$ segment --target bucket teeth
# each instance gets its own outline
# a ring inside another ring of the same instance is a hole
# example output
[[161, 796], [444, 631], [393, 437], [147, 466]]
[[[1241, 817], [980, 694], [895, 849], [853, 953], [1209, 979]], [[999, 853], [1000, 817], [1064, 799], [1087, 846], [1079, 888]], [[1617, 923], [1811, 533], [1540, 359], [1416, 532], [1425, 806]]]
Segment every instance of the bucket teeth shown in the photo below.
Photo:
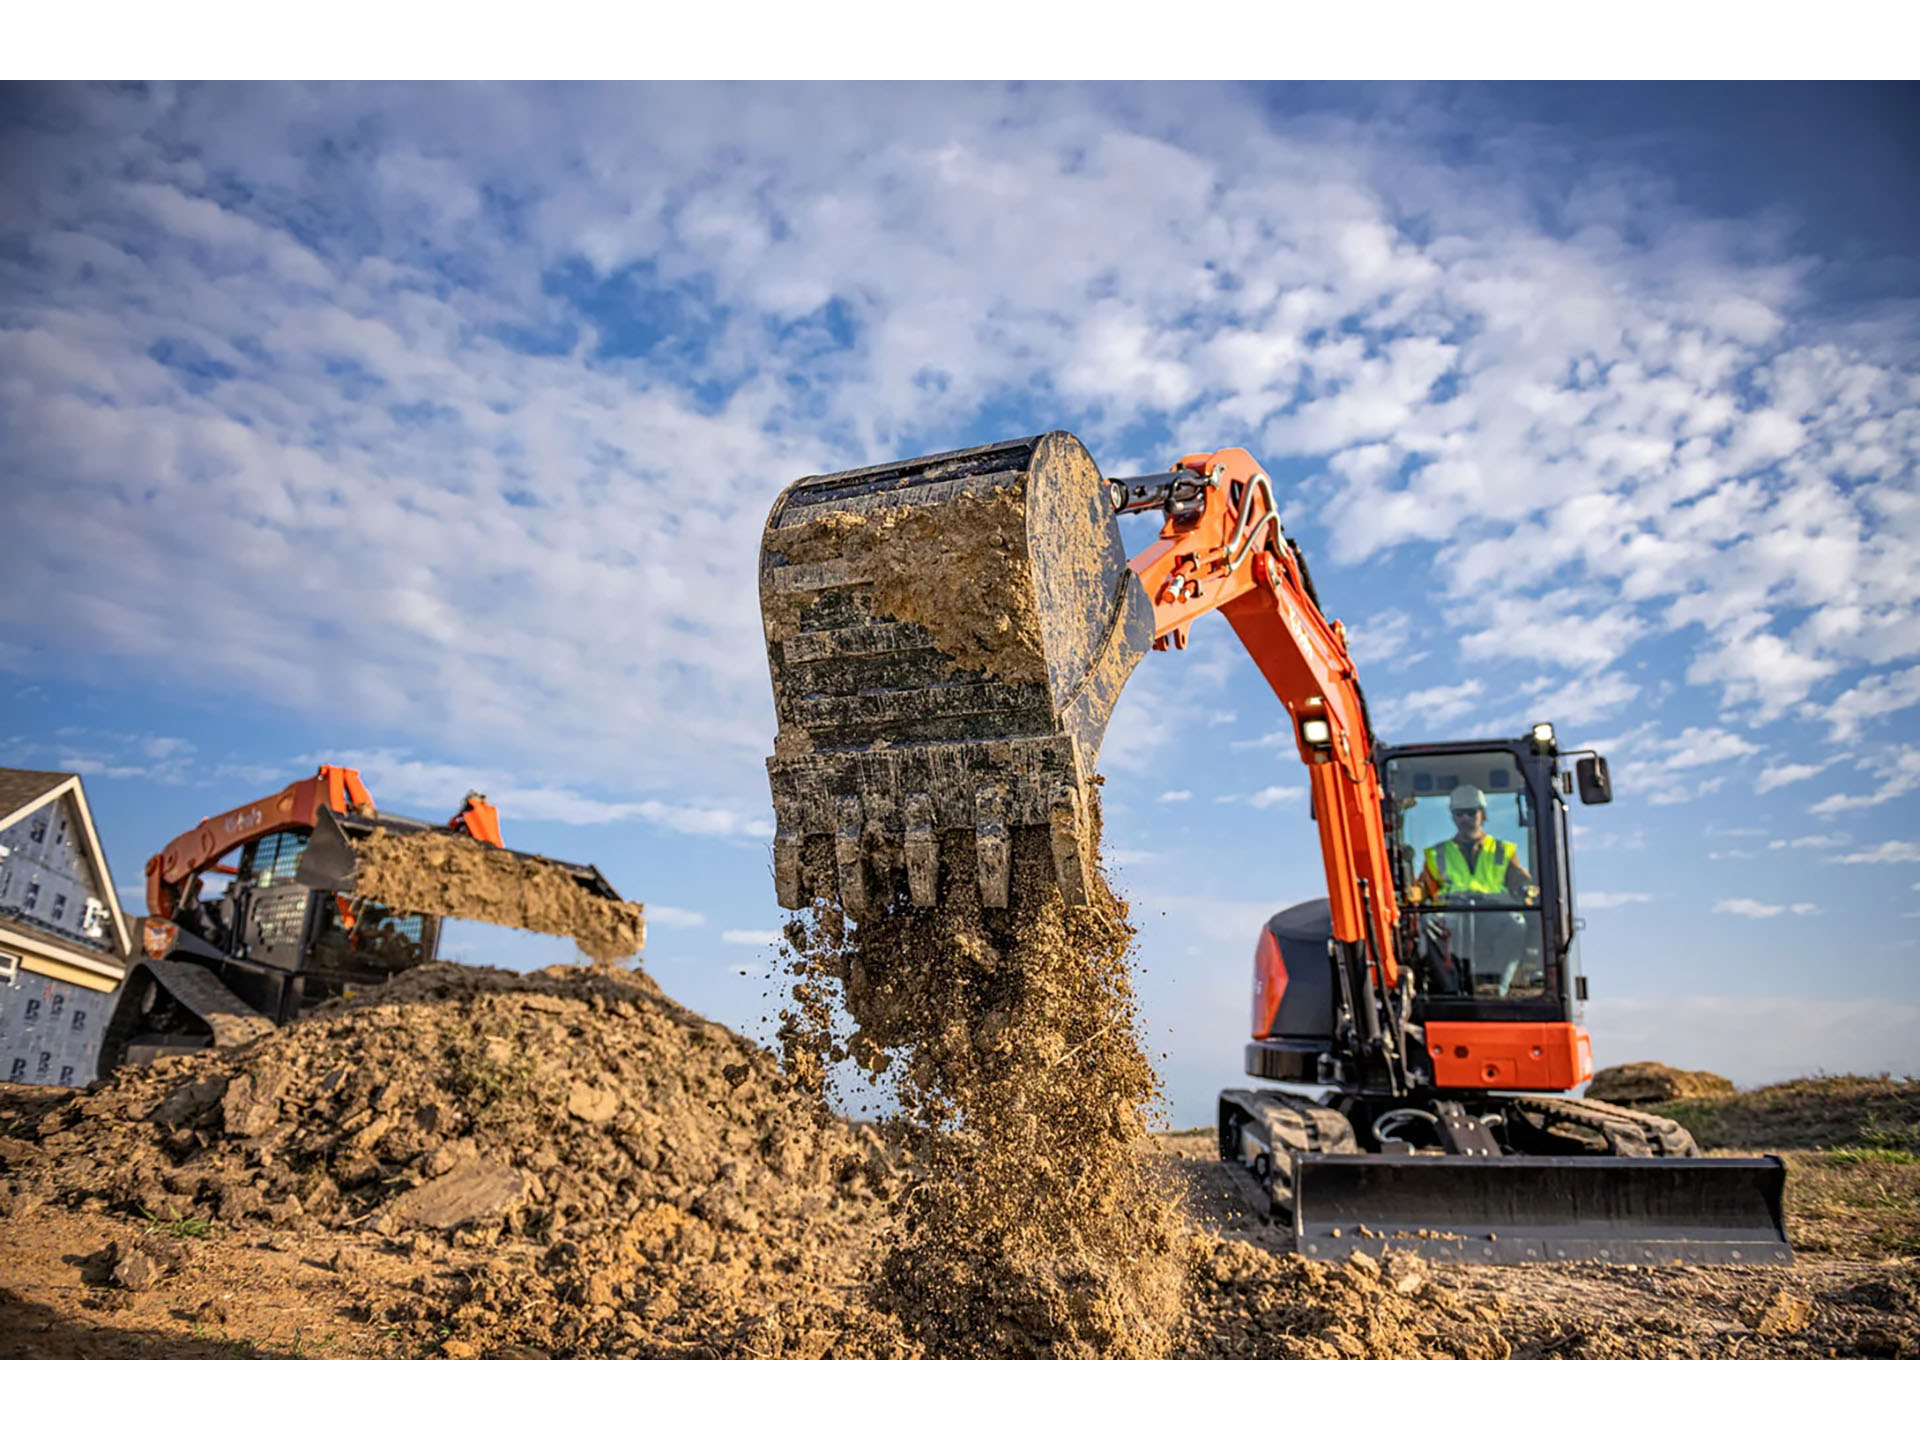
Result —
[[908, 795], [905, 810], [906, 826], [904, 848], [910, 894], [914, 905], [930, 909], [938, 903], [939, 844], [935, 821], [936, 813], [933, 798], [925, 793]]
[[986, 787], [977, 792], [975, 807], [975, 830], [979, 883], [982, 905], [991, 908], [1005, 908], [1009, 905], [1011, 870], [1009, 834], [1005, 818], [1005, 796], [998, 787]]
[[1078, 907], [1088, 903], [1088, 883], [1084, 817], [1079, 789], [1063, 783], [1055, 787], [1050, 798], [1048, 817], [1052, 854], [1062, 896], [1067, 905]]
[[846, 795], [837, 799], [838, 823], [835, 836], [835, 858], [841, 903], [848, 912], [857, 915], [868, 910], [870, 899], [863, 853], [864, 817], [859, 797]]

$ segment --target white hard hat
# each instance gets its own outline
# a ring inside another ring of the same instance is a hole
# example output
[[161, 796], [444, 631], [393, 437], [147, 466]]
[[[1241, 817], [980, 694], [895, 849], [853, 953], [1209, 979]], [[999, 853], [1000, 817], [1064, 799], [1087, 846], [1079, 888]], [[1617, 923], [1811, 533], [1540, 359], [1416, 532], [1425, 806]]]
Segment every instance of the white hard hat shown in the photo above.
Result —
[[1476, 786], [1463, 784], [1454, 788], [1449, 797], [1450, 809], [1455, 811], [1472, 810], [1486, 810], [1486, 803], [1484, 793]]

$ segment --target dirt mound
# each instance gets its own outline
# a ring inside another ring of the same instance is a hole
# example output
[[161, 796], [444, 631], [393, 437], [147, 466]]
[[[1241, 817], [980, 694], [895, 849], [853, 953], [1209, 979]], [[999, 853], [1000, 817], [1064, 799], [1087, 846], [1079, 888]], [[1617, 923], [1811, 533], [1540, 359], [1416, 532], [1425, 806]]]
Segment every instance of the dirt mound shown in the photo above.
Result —
[[1674, 1100], [1735, 1094], [1735, 1088], [1731, 1081], [1709, 1072], [1681, 1070], [1657, 1062], [1643, 1061], [1608, 1067], [1595, 1074], [1585, 1093], [1587, 1099], [1622, 1105], [1651, 1105]]
[[[874, 1297], [933, 1353], [954, 1356], [1158, 1356], [1174, 1347], [1183, 1305], [1181, 1219], [1162, 1175], [1145, 1161], [1145, 1119], [1158, 1087], [1139, 1043], [1127, 959], [1132, 934], [1123, 905], [1096, 876], [1094, 904], [1070, 910], [1059, 894], [1044, 836], [1025, 836], [1015, 848], [1011, 906], [985, 910], [972, 883], [956, 885], [937, 910], [898, 909], [854, 924], [824, 905], [788, 929], [792, 961], [809, 1008], [787, 1016], [790, 1052], [824, 1047], [826, 1060], [844, 1053], [893, 1082], [917, 1171], [897, 1204], [900, 1227]], [[835, 982], [857, 1029], [843, 1043], [826, 1034], [825, 983]], [[956, 854], [953, 874], [973, 876], [971, 856]]]
[[494, 847], [442, 833], [428, 832], [399, 835], [377, 829], [353, 846], [357, 862], [353, 889], [358, 896], [398, 911], [450, 916], [572, 938], [589, 958], [604, 964], [634, 956], [645, 946], [644, 906], [591, 894], [564, 872]]
[[1381, 1261], [1360, 1253], [1340, 1265], [1317, 1263], [1241, 1242], [1196, 1235], [1189, 1243], [1188, 1260], [1194, 1306], [1189, 1354], [1195, 1358], [1370, 1359], [1451, 1357], [1478, 1359], [1506, 1359], [1514, 1352], [1497, 1296], [1478, 1303], [1437, 1275], [1417, 1255], [1388, 1253]]
[[401, 1253], [419, 1261], [410, 1290], [365, 1286], [353, 1300], [360, 1317], [444, 1339], [446, 1354], [490, 1353], [515, 1346], [562, 1355], [730, 1356], [892, 1355], [912, 1351], [894, 1323], [861, 1301], [894, 1172], [874, 1133], [843, 1123], [781, 1077], [772, 1056], [667, 1000], [647, 977], [559, 967], [529, 976], [435, 964], [405, 974], [376, 995], [322, 1006], [308, 1018], [237, 1050], [164, 1061], [44, 1112], [24, 1111], [0, 1140], [0, 1197], [16, 1220], [45, 1204], [156, 1216], [176, 1233], [268, 1233], [349, 1275], [372, 1255]]

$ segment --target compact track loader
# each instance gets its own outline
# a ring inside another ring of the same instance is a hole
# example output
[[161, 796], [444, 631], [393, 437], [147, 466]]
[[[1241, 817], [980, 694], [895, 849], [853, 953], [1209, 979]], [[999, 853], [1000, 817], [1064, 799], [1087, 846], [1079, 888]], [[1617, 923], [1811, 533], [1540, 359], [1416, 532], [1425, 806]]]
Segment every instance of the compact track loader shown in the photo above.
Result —
[[[277, 793], [204, 820], [152, 856], [146, 867], [148, 913], [142, 924], [142, 951], [122, 983], [102, 1041], [99, 1074], [168, 1054], [246, 1043], [326, 999], [378, 984], [436, 956], [442, 919], [450, 915], [548, 929], [523, 912], [464, 903], [458, 883], [432, 887], [448, 903], [430, 913], [387, 904], [358, 892], [364, 853], [395, 837], [444, 836], [453, 847], [477, 847], [505, 861], [510, 876], [557, 879], [559, 892], [580, 891], [574, 910], [614, 920], [638, 949], [645, 937], [641, 907], [624, 902], [596, 868], [504, 849], [497, 811], [479, 794], [469, 794], [459, 813], [443, 826], [378, 810], [356, 770], [327, 765]], [[202, 894], [211, 876], [227, 878], [222, 894]]]
[[[1131, 669], [1147, 652], [1183, 648], [1196, 618], [1222, 612], [1288, 715], [1309, 779], [1329, 893], [1276, 914], [1257, 940], [1250, 1074], [1291, 1088], [1230, 1089], [1218, 1101], [1221, 1155], [1293, 1229], [1302, 1254], [1324, 1258], [1391, 1247], [1459, 1261], [1788, 1262], [1779, 1159], [1704, 1159], [1683, 1127], [1655, 1116], [1567, 1096], [1592, 1075], [1573, 901], [1566, 796], [1603, 804], [1612, 797], [1603, 757], [1561, 752], [1550, 723], [1517, 738], [1385, 747], [1376, 741], [1343, 626], [1323, 615], [1300, 549], [1285, 535], [1267, 474], [1240, 448], [1186, 456], [1162, 475], [1107, 480], [1074, 436], [1057, 433], [796, 481], [775, 502], [763, 539], [759, 582], [779, 731], [768, 769], [776, 818], [773, 877], [783, 907], [831, 897], [853, 917], [940, 904], [955, 886], [974, 887], [983, 906], [1007, 906], [1011, 855], [1046, 854], [1067, 903], [1085, 903], [1093, 860], [1089, 785], [1110, 714]], [[1129, 559], [1115, 517], [1150, 511], [1163, 519], [1159, 540]]]

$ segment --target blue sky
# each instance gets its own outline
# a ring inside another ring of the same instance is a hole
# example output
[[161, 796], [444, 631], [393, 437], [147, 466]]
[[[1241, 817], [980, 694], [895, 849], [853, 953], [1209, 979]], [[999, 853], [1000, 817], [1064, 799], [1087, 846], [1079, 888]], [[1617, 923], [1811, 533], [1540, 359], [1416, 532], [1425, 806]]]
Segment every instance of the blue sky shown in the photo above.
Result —
[[[1110, 473], [1158, 469], [1183, 451], [1245, 444], [1269, 466], [1328, 609], [1353, 631], [1378, 725], [1390, 740], [1517, 732], [1537, 718], [1609, 751], [1619, 799], [1581, 814], [1576, 865], [1597, 1058], [1707, 1066], [1749, 1084], [1813, 1070], [1920, 1070], [1920, 564], [1920, 195], [1915, 87], [1105, 86], [19, 87], [0, 90], [0, 512], [13, 603], [0, 634], [0, 764], [83, 770], [120, 885], [133, 895], [146, 856], [181, 828], [331, 760], [359, 765], [382, 806], [431, 816], [486, 788], [517, 846], [594, 861], [653, 915], [649, 966], [674, 996], [729, 1025], [765, 1034], [770, 818], [762, 766], [774, 730], [753, 578], [760, 526], [775, 494], [797, 475], [1057, 428], [1076, 431]], [[1149, 1035], [1180, 1123], [1205, 1121], [1215, 1089], [1238, 1080], [1253, 938], [1265, 915], [1322, 887], [1300, 772], [1269, 698], [1222, 623], [1202, 623], [1190, 651], [1142, 663], [1106, 747], [1109, 845], [1136, 914]], [[563, 957], [558, 945], [469, 929], [462, 953], [519, 965]]]

